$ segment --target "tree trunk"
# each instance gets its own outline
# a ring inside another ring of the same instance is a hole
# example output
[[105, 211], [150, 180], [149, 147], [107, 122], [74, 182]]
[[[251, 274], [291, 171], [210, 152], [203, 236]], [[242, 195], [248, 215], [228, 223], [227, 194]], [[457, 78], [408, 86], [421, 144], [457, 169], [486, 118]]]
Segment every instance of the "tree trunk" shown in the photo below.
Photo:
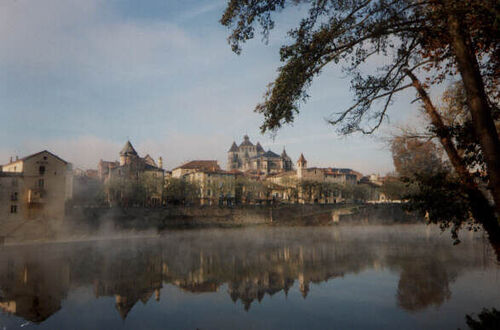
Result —
[[424, 107], [431, 120], [432, 125], [436, 128], [437, 133], [441, 143], [451, 163], [458, 174], [463, 184], [472, 189], [477, 189], [477, 186], [466, 166], [455, 147], [448, 133], [444, 123], [440, 115], [437, 111], [424, 88], [416, 76], [410, 71], [406, 69], [406, 73], [410, 78], [418, 94], [424, 103]]
[[489, 240], [497, 255], [498, 260], [500, 261], [500, 225], [487, 199], [478, 187], [455, 147], [448, 133], [440, 115], [437, 111], [425, 90], [416, 76], [410, 71], [406, 69], [406, 73], [410, 78], [420, 97], [424, 103], [424, 107], [431, 120], [432, 125], [436, 128], [439, 139], [449, 159], [459, 176], [465, 188], [470, 204], [471, 209], [475, 220], [482, 224], [489, 237]]
[[489, 184], [494, 200], [497, 212], [500, 216], [500, 140], [493, 120], [492, 113], [485, 90], [483, 81], [480, 72], [477, 60], [470, 46], [469, 39], [464, 31], [461, 29], [459, 20], [453, 13], [452, 8], [446, 8], [449, 12], [448, 19], [448, 30], [452, 41], [451, 43], [462, 79], [466, 93], [467, 101], [470, 111], [475, 135], [480, 144], [488, 171], [489, 179]]

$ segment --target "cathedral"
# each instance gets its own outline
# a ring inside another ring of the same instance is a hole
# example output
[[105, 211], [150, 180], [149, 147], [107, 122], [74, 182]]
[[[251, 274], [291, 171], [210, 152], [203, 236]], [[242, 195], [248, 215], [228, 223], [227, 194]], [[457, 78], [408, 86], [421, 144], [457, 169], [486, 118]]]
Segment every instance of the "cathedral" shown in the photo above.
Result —
[[254, 145], [246, 134], [243, 141], [239, 146], [234, 141], [228, 152], [228, 159], [227, 166], [228, 170], [253, 171], [268, 174], [278, 173], [293, 170], [293, 164], [290, 157], [287, 154], [284, 148], [280, 156], [270, 150], [265, 151], [258, 141], [256, 145]]

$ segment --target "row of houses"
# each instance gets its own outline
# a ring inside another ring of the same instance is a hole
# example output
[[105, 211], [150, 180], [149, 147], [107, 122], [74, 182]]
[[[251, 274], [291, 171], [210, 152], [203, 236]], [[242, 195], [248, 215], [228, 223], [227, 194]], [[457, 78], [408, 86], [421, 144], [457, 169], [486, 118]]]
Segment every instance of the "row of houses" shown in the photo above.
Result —
[[163, 168], [163, 161], [161, 157], [156, 160], [149, 155], [141, 157], [129, 140], [119, 153], [119, 161], [99, 161], [96, 169], [85, 170], [73, 169], [71, 164], [52, 153], [46, 150], [21, 158], [11, 159], [7, 164], [0, 167], [0, 216], [4, 218], [8, 215], [12, 219], [20, 218], [27, 219], [37, 217], [62, 218], [68, 201], [72, 201], [74, 206], [100, 203], [155, 207], [164, 206], [169, 202], [179, 200], [191, 190], [192, 196], [190, 203], [205, 205], [259, 204], [266, 203], [333, 203], [345, 200], [339, 187], [355, 186], [363, 180], [373, 182], [377, 181], [349, 168], [334, 168], [308, 167], [308, 162], [302, 153], [294, 165], [284, 149], [280, 156], [270, 150], [264, 151], [259, 142], [255, 146], [246, 135], [239, 146], [234, 141], [229, 150], [227, 169], [222, 169], [216, 160], [192, 160], [169, 171]]
[[[265, 152], [259, 142], [255, 145], [250, 141], [249, 137], [245, 135], [241, 144], [233, 143], [228, 151], [228, 163], [226, 169], [222, 169], [216, 160], [192, 160], [169, 171], [164, 169], [161, 156], [156, 163], [150, 155], [141, 157], [128, 140], [119, 155], [120, 161], [99, 161], [97, 172], [92, 172], [101, 183], [108, 186], [107, 197], [109, 203], [120, 201], [126, 204], [128, 197], [122, 192], [126, 190], [123, 182], [141, 182], [146, 184], [150, 193], [144, 200], [148, 206], [157, 206], [164, 205], [170, 200], [165, 194], [165, 189], [172, 185], [185, 183], [178, 190], [186, 194], [186, 190], [195, 189], [196, 200], [190, 203], [205, 205], [255, 204], [283, 202], [294, 203], [333, 203], [344, 200], [337, 186], [354, 186], [361, 180], [362, 174], [349, 168], [332, 168], [308, 167], [307, 161], [302, 153], [295, 167], [284, 149], [281, 156], [269, 150]], [[303, 187], [307, 184], [315, 184], [321, 186], [322, 191], [308, 191]], [[114, 189], [121, 184], [122, 190]]]

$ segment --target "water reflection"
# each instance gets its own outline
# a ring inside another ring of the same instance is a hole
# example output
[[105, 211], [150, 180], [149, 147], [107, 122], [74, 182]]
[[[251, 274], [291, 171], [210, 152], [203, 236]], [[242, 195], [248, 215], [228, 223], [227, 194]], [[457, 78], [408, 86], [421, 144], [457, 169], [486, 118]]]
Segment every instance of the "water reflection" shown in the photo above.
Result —
[[282, 291], [286, 296], [295, 285], [305, 299], [309, 296], [311, 286], [369, 270], [377, 272], [388, 271], [400, 277], [394, 296], [395, 304], [401, 309], [412, 312], [424, 310], [430, 306], [440, 306], [453, 296], [451, 285], [464, 272], [475, 269], [497, 269], [492, 252], [481, 238], [465, 239], [461, 245], [452, 247], [450, 240], [421, 225], [390, 226], [319, 228], [272, 228], [188, 231], [170, 232], [159, 238], [137, 239], [14, 247], [4, 247], [0, 252], [0, 308], [5, 312], [35, 323], [41, 323], [55, 313], [63, 313], [62, 303], [69, 293], [82, 287], [92, 287], [94, 297], [114, 297], [115, 309], [124, 320], [137, 303], [170, 298], [161, 296], [163, 287], [172, 284], [183, 292], [201, 294], [225, 290], [226, 300], [241, 303], [244, 310], [250, 311], [253, 304]]

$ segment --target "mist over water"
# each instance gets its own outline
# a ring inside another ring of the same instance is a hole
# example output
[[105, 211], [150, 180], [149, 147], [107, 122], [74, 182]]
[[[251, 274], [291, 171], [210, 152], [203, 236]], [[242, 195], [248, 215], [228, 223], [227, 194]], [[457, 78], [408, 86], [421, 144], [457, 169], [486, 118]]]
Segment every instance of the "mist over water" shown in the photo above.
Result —
[[272, 227], [264, 226], [235, 229], [176, 230], [147, 237], [3, 247], [0, 252], [0, 327], [8, 329], [21, 327], [89, 329], [94, 328], [158, 329], [281, 328], [436, 328], [465, 328], [465, 314], [479, 313], [482, 307], [497, 307], [500, 300], [500, 268], [491, 249], [481, 233], [463, 233], [461, 245], [453, 246], [448, 234], [442, 234], [438, 228], [422, 225], [372, 225], [368, 226], [307, 227]]

